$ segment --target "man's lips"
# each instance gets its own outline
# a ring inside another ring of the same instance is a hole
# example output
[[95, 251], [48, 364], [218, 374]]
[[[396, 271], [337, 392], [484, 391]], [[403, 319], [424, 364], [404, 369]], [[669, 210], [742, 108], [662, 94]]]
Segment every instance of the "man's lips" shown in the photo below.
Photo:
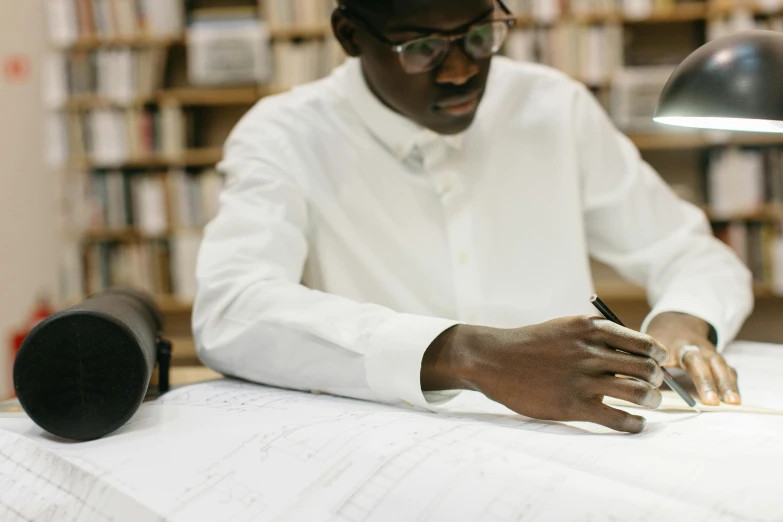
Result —
[[474, 91], [464, 95], [444, 99], [435, 104], [435, 108], [439, 111], [452, 115], [463, 115], [471, 113], [477, 108], [479, 100], [480, 91]]

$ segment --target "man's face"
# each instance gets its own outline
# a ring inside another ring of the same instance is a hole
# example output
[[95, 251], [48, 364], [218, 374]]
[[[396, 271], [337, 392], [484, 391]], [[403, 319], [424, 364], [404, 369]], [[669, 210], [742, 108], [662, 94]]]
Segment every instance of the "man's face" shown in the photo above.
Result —
[[[374, 36], [360, 23], [356, 23], [348, 16], [348, 23], [338, 21], [343, 15], [337, 14], [335, 26], [338, 36], [349, 54], [360, 56], [365, 77], [370, 87], [379, 99], [393, 110], [421, 125], [441, 134], [455, 134], [466, 130], [474, 120], [477, 108], [483, 96], [490, 70], [491, 58], [476, 60], [466, 54], [461, 41], [454, 42], [444, 61], [432, 70], [423, 73], [411, 74], [403, 70], [397, 54], [387, 45]], [[433, 34], [449, 34], [466, 29], [470, 24], [491, 20], [496, 13], [494, 0], [377, 0], [380, 9], [363, 9], [360, 4], [355, 10], [371, 27], [394, 43], [402, 43]], [[368, 2], [364, 5], [372, 6], [374, 2]]]

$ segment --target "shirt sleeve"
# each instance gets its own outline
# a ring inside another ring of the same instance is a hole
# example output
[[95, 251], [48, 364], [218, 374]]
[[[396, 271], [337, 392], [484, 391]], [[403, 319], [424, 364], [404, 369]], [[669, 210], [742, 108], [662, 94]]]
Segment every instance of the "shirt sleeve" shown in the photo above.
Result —
[[733, 340], [753, 308], [753, 290], [751, 273], [734, 252], [714, 236], [705, 214], [697, 207], [680, 199], [674, 192], [642, 158], [633, 143], [615, 128], [601, 107], [590, 93], [580, 86], [575, 97], [574, 132], [582, 176], [586, 232], [591, 256], [611, 266], [627, 279], [647, 289], [649, 303], [652, 309], [642, 325], [642, 331], [646, 331], [653, 318], [664, 312], [682, 312], [701, 318], [714, 327], [720, 351]]
[[227, 175], [218, 215], [206, 228], [197, 263], [197, 292], [192, 319], [198, 356], [209, 367], [224, 374], [269, 385], [391, 403], [403, 402], [431, 410], [456, 393], [422, 393], [420, 381], [421, 363], [425, 350], [439, 334], [454, 325], [454, 321], [399, 313], [381, 306], [359, 302], [307, 288], [300, 283], [308, 252], [307, 230], [309, 217], [306, 192], [299, 181], [302, 173], [284, 136], [276, 134], [248, 115], [229, 136], [219, 169]]

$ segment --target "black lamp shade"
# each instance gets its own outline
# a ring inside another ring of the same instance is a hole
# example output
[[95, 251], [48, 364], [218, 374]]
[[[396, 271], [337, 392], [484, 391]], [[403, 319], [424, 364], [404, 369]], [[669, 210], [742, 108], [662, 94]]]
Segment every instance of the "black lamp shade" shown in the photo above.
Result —
[[773, 132], [783, 132], [783, 34], [771, 31], [753, 30], [738, 33], [717, 39], [698, 48], [678, 66], [666, 85], [660, 97], [654, 120], [664, 123], [694, 127]]

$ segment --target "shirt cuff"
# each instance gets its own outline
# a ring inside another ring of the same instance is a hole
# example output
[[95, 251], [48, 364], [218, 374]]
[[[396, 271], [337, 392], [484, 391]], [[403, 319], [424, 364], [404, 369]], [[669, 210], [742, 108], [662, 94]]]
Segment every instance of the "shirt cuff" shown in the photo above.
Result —
[[368, 386], [381, 396], [390, 398], [433, 411], [458, 395], [459, 391], [430, 392], [424, 393], [421, 388], [421, 367], [424, 354], [434, 340], [446, 330], [461, 323], [451, 320], [407, 314], [398, 314], [377, 328], [369, 338], [365, 354], [365, 367]]
[[723, 315], [723, 311], [718, 298], [712, 299], [707, 296], [677, 293], [666, 295], [657, 302], [650, 313], [645, 319], [641, 328], [641, 332], [646, 333], [652, 320], [659, 315], [666, 312], [677, 312], [687, 314], [702, 319], [712, 327], [717, 337], [716, 347], [718, 352], [722, 351], [736, 332], [729, 332]]

